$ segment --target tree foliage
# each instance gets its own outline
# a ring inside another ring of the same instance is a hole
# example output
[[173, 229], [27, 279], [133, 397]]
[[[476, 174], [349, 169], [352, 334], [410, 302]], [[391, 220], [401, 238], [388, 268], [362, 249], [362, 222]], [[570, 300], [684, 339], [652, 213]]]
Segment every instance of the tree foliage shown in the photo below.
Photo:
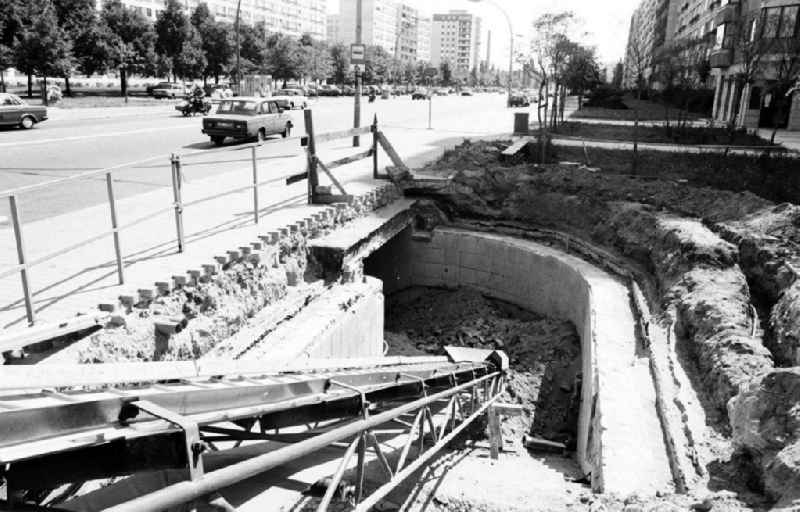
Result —
[[40, 5], [29, 5], [30, 24], [23, 27], [14, 46], [14, 54], [16, 66], [30, 74], [36, 73], [45, 77], [50, 76], [62, 76], [69, 71], [73, 62], [72, 47], [64, 29], [59, 26], [53, 4], [48, 1]]

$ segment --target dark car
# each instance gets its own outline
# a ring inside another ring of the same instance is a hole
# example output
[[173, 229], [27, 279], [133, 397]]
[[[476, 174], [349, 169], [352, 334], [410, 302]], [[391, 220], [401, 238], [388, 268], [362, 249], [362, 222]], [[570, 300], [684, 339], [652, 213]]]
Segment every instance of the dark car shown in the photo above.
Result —
[[472, 96], [473, 94], [471, 90], [465, 89], [461, 91], [460, 95], [463, 96]]
[[270, 135], [281, 134], [284, 138], [289, 136], [293, 125], [289, 115], [284, 113], [278, 102], [270, 98], [250, 97], [237, 97], [229, 99], [222, 99], [215, 115], [204, 118], [202, 133], [207, 134], [215, 145], [222, 145], [227, 136], [236, 139], [257, 138], [260, 142]]
[[18, 126], [24, 129], [30, 129], [36, 124], [47, 119], [47, 109], [43, 106], [34, 106], [30, 105], [16, 95], [8, 93], [0, 93], [0, 126]]
[[515, 93], [510, 96], [509, 101], [509, 107], [526, 107], [530, 106], [530, 100], [527, 95], [519, 93]]
[[427, 100], [431, 98], [431, 94], [429, 91], [422, 89], [418, 89], [413, 92], [411, 96], [412, 100]]

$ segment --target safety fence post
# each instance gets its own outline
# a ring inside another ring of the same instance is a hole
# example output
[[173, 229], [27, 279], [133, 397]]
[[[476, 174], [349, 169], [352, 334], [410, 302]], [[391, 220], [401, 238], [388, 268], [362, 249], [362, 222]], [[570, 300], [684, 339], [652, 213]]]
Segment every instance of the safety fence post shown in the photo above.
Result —
[[113, 186], [112, 172], [107, 172], [106, 177], [107, 191], [110, 209], [112, 229], [118, 278], [118, 284], [124, 284], [123, 263], [120, 242], [115, 198]]
[[256, 150], [256, 146], [251, 146], [252, 164], [252, 179], [253, 189], [254, 221], [255, 225], [259, 223], [259, 215], [258, 178], [257, 157]]
[[183, 220], [183, 209], [181, 193], [181, 181], [182, 183], [180, 156], [173, 154], [171, 158], [172, 170], [172, 180], [176, 225], [178, 248], [178, 252], [183, 252], [185, 247]]
[[23, 289], [26, 315], [29, 325], [33, 325], [35, 321], [35, 317], [31, 293], [28, 273], [28, 269], [26, 265], [26, 254], [23, 234], [21, 228], [21, 220], [17, 204], [17, 198], [14, 194], [9, 197], [9, 204], [18, 258], [18, 262], [20, 266], [20, 276]]

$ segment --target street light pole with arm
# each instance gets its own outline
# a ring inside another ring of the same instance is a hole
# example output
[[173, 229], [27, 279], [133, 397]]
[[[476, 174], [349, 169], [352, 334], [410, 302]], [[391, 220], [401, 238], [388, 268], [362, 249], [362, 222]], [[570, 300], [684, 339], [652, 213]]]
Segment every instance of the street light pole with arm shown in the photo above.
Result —
[[507, 105], [510, 106], [511, 104], [513, 73], [514, 42], [514, 34], [512, 21], [508, 13], [500, 4], [493, 0], [469, 0], [470, 2], [479, 3], [483, 1], [494, 6], [496, 8], [504, 15], [508, 25], [510, 41], [509, 55], [508, 83], [507, 88]]

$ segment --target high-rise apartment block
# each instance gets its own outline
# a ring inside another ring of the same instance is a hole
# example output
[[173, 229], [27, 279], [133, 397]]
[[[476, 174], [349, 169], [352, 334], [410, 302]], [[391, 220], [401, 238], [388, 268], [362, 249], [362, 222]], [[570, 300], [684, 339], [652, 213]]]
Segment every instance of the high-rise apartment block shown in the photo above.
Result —
[[[268, 31], [278, 32], [297, 37], [307, 33], [318, 40], [326, 39], [326, 0], [241, 0], [240, 20], [244, 23], [251, 24], [264, 23]], [[206, 3], [216, 19], [234, 23], [236, 15], [237, 0], [181, 0], [187, 11], [191, 11], [201, 3]], [[123, 4], [136, 10], [153, 21], [159, 12], [165, 9], [165, 0], [122, 0]], [[97, 0], [98, 8], [102, 5], [103, 0]]]
[[[388, 54], [405, 62], [430, 61], [431, 36], [430, 19], [420, 14], [416, 8], [396, 0], [362, 0], [362, 44], [382, 47]], [[338, 31], [335, 39], [329, 36], [329, 41], [351, 44], [356, 41], [356, 8], [357, 0], [340, 0], [340, 10], [337, 23]]]
[[632, 89], [640, 79], [649, 86], [666, 87], [653, 80], [659, 65], [654, 58], [658, 51], [670, 44], [687, 56], [692, 55], [699, 69], [710, 69], [698, 86], [713, 88], [713, 117], [715, 121], [747, 128], [770, 127], [800, 130], [800, 20], [800, 2], [783, 0], [643, 0], [632, 16], [629, 38], [626, 53], [623, 85]]
[[465, 11], [455, 10], [442, 14], [434, 14], [432, 26], [431, 45], [431, 64], [438, 67], [444, 62], [448, 62], [455, 78], [466, 78], [472, 70], [478, 67], [481, 35], [481, 19]]

